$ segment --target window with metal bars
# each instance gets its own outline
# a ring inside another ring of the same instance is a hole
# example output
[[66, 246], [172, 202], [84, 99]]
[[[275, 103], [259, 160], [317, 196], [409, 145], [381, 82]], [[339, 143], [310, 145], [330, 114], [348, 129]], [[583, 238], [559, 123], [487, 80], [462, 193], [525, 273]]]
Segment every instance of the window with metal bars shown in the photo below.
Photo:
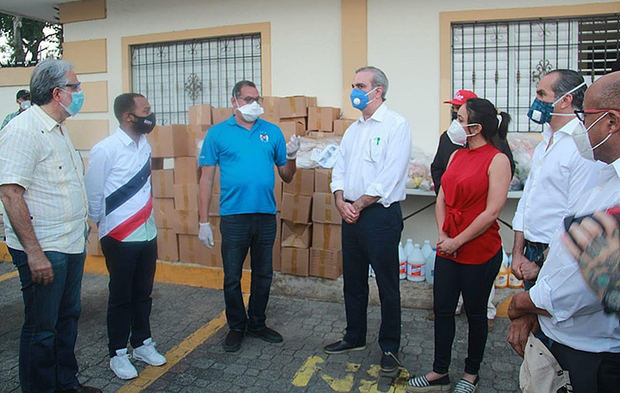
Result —
[[145, 95], [149, 100], [157, 117], [158, 124], [188, 124], [188, 106], [203, 104], [209, 104], [215, 107], [229, 107], [233, 87], [236, 82], [245, 79], [253, 81], [260, 89], [262, 84], [261, 75], [261, 40], [260, 33], [230, 36], [136, 45], [130, 47], [131, 57], [132, 87], [133, 91]]
[[489, 99], [499, 108], [509, 113], [513, 119], [510, 130], [519, 132], [540, 131], [541, 126], [528, 120], [527, 113], [530, 105], [535, 96], [536, 86], [542, 76], [554, 69], [564, 68], [578, 70], [589, 84], [618, 65], [620, 44], [620, 14], [571, 18], [548, 18], [532, 20], [481, 22], [467, 23], [452, 23], [451, 45], [452, 53], [452, 91], [460, 89], [472, 90], [479, 96]]

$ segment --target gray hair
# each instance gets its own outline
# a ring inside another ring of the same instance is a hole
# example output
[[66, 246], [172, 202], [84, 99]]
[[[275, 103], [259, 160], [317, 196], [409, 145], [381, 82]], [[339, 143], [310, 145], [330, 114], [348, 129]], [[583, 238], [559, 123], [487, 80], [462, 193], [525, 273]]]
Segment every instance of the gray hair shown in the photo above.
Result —
[[360, 68], [355, 71], [356, 74], [364, 71], [368, 71], [373, 73], [373, 79], [371, 83], [373, 88], [380, 87], [383, 89], [382, 94], [382, 100], [385, 101], [389, 83], [387, 78], [384, 72], [378, 68], [371, 66], [367, 66]]
[[52, 91], [58, 87], [63, 87], [68, 83], [68, 79], [66, 73], [73, 70], [73, 66], [67, 61], [55, 59], [46, 59], [38, 64], [35, 68], [31, 77], [30, 84], [31, 100], [34, 104], [41, 105], [48, 104], [52, 99]]
[[[550, 72], [547, 74], [558, 74], [558, 77], [552, 87], [556, 100], [566, 93], [583, 83], [584, 79], [578, 72], [567, 69], [558, 69]], [[584, 85], [578, 89], [569, 94], [573, 97], [572, 102], [572, 107], [577, 110], [582, 110], [584, 95], [588, 86]]]
[[234, 85], [232, 92], [232, 97], [235, 98], [239, 98], [239, 97], [241, 93], [241, 89], [245, 86], [256, 88], [256, 84], [251, 81], [247, 80], [243, 80], [238, 82]]

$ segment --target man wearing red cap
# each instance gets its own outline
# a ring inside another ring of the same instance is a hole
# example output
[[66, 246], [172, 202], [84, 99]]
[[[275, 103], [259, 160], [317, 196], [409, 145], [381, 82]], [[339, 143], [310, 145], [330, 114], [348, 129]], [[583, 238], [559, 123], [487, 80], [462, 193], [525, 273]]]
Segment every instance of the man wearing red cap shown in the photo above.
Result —
[[[463, 146], [456, 144], [452, 141], [450, 139], [446, 131], [441, 136], [436, 154], [431, 165], [431, 173], [434, 185], [435, 194], [438, 194], [440, 186], [441, 178], [446, 169], [450, 157], [452, 153]], [[452, 100], [448, 100], [443, 102], [451, 104], [451, 121], [456, 119], [457, 113], [461, 105], [462, 105], [469, 99], [478, 97], [473, 91], [465, 90], [458, 90]]]

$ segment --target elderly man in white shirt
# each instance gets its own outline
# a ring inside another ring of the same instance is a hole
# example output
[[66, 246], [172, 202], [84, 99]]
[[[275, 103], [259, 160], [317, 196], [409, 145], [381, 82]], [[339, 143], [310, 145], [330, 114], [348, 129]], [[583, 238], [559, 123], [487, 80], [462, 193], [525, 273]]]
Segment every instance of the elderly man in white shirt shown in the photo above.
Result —
[[87, 230], [87, 199], [83, 179], [83, 168], [80, 156], [73, 146], [64, 123], [65, 119], [78, 113], [84, 100], [80, 84], [71, 64], [63, 60], [48, 59], [38, 64], [32, 73], [30, 87], [33, 106], [7, 124], [0, 134], [0, 194], [5, 211], [4, 217], [6, 229], [7, 245], [13, 261], [19, 272], [24, 303], [24, 323], [20, 340], [19, 367], [20, 384], [23, 392], [100, 392], [99, 389], [80, 385], [77, 378], [78, 366], [74, 351], [81, 309], [80, 296]]
[[[518, 353], [523, 355], [523, 349], [529, 332], [541, 329], [543, 334], [539, 335], [563, 369], [568, 370], [574, 392], [606, 392], [617, 391], [620, 377], [620, 322], [615, 314], [606, 314], [600, 300], [584, 280], [577, 261], [569, 253], [561, 241], [562, 231], [558, 230], [554, 236], [547, 259], [541, 270], [536, 284], [527, 292], [520, 293], [514, 296], [509, 308], [509, 316], [512, 320], [508, 340]], [[585, 94], [584, 110], [579, 114], [584, 124], [571, 135], [581, 155], [591, 160], [595, 159], [608, 164], [599, 173], [599, 184], [580, 199], [575, 214], [579, 216], [617, 205], [620, 201], [620, 71], [604, 76], [592, 84]]]
[[352, 87], [351, 100], [354, 107], [362, 111], [362, 116], [347, 129], [340, 146], [339, 154], [332, 176], [331, 189], [335, 196], [336, 205], [343, 219], [342, 234], [344, 293], [347, 324], [346, 333], [342, 340], [325, 346], [324, 351], [329, 354], [334, 354], [365, 349], [366, 345], [369, 264], [374, 269], [381, 302], [382, 320], [378, 340], [382, 351], [381, 366], [382, 371], [390, 374], [396, 372], [399, 364], [397, 356], [400, 344], [400, 306], [398, 244], [403, 226], [399, 201], [404, 200], [411, 141], [409, 126], [403, 117], [388, 109], [384, 102], [388, 87], [388, 79], [382, 71], [374, 67], [364, 67], [356, 71]]
[[530, 288], [535, 282], [549, 244], [556, 229], [566, 215], [577, 208], [577, 202], [583, 193], [595, 186], [597, 181], [597, 172], [602, 166], [598, 163], [586, 160], [581, 157], [571, 136], [580, 124], [573, 111], [582, 109], [583, 97], [586, 88], [583, 77], [577, 72], [570, 70], [554, 70], [543, 77], [538, 84], [535, 99], [528, 114], [533, 121], [544, 125], [543, 140], [536, 146], [532, 159], [532, 166], [513, 220], [514, 239], [512, 271], [517, 278], [524, 279], [526, 289]]

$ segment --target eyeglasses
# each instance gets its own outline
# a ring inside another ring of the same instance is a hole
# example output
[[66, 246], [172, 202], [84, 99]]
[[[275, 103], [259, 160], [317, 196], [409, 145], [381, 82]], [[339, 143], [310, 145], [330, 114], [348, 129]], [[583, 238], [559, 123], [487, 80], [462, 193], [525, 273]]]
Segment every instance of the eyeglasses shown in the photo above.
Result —
[[585, 116], [591, 114], [595, 114], [607, 112], [611, 111], [611, 109], [594, 109], [590, 110], [575, 110], [574, 113], [579, 120], [583, 123], [585, 123]]
[[252, 97], [248, 96], [246, 97], [239, 97], [240, 100], [242, 100], [247, 103], [250, 104], [254, 102], [257, 102], [258, 104], [262, 104], [263, 100], [263, 97], [257, 96], [259, 97]]

